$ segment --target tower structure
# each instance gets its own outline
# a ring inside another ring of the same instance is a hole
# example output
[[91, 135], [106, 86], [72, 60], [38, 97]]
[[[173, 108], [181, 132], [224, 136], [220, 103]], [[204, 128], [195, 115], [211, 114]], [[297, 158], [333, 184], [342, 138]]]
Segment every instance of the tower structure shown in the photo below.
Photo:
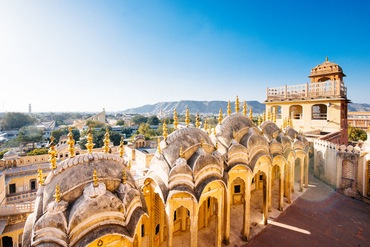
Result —
[[285, 119], [291, 119], [293, 125], [298, 130], [303, 132], [307, 135], [317, 137], [339, 144], [348, 144], [347, 117], [348, 100], [347, 97], [347, 88], [345, 87], [343, 78], [346, 76], [339, 65], [331, 61], [327, 60], [312, 69], [309, 77], [311, 82], [304, 84], [294, 85], [271, 88], [267, 88], [267, 98], [265, 102], [267, 112], [271, 111], [276, 117], [276, 124], [282, 126]]

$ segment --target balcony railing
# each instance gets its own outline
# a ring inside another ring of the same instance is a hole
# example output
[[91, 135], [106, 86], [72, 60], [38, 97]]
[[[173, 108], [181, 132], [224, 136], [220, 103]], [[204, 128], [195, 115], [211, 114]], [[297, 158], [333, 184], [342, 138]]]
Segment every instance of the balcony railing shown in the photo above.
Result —
[[325, 82], [319, 82], [302, 84], [296, 85], [277, 87], [271, 88], [267, 88], [267, 100], [279, 100], [290, 99], [311, 98], [334, 97], [342, 97], [347, 98], [347, 89], [344, 85], [344, 81], [327, 81]]
[[5, 215], [9, 215], [21, 213], [28, 213], [33, 212], [35, 202], [33, 201], [31, 202], [19, 204], [11, 204], [0, 206], [0, 216]]

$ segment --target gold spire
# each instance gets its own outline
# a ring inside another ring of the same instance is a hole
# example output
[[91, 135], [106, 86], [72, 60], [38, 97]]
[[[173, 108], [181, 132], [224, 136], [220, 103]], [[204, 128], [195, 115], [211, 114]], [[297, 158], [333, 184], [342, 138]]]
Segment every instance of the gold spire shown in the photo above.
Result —
[[203, 147], [204, 143], [204, 140], [202, 138], [200, 141], [200, 147]]
[[247, 103], [248, 102], [244, 101], [243, 106], [243, 115], [246, 116], [247, 114]]
[[39, 185], [43, 186], [44, 185], [44, 181], [42, 169], [39, 167], [37, 171], [38, 175], [37, 174], [38, 180]]
[[267, 120], [271, 121], [272, 120], [271, 111], [272, 110], [268, 110], [267, 113]]
[[158, 138], [157, 141], [157, 152], [161, 154], [162, 152], [161, 148], [160, 147], [160, 138]]
[[127, 178], [126, 170], [127, 169], [123, 168], [122, 173], [122, 184], [126, 184]]
[[213, 128], [214, 135], [215, 137], [217, 133], [216, 132], [216, 127]]
[[124, 144], [123, 137], [121, 137], [121, 139], [119, 147], [119, 154], [122, 159], [124, 156]]
[[93, 186], [96, 187], [98, 186], [98, 179], [97, 172], [94, 168], [93, 175]]
[[249, 117], [251, 121], [253, 118], [253, 111], [251, 106], [250, 108]]
[[60, 202], [61, 200], [61, 198], [60, 187], [58, 183], [55, 188], [55, 194], [53, 195], [55, 199], [55, 202]]
[[197, 112], [196, 117], [196, 128], [199, 128], [200, 126], [199, 112]]
[[178, 118], [176, 108], [174, 110], [174, 118], [173, 116], [174, 122], [173, 121], [174, 126], [174, 130], [176, 130], [178, 127]]
[[167, 125], [165, 120], [164, 119], [163, 128], [163, 136], [166, 141], [168, 135], [167, 130]]
[[218, 142], [216, 140], [215, 149], [216, 150], [218, 150]]
[[328, 56], [326, 56], [326, 61], [328, 61]]
[[238, 113], [240, 109], [240, 104], [238, 96], [236, 96], [235, 107], [235, 112]]
[[68, 141], [67, 141], [69, 148], [68, 146], [69, 157], [72, 158], [75, 156], [75, 147], [74, 149], [75, 140], [73, 138], [72, 129], [73, 128], [69, 127], [69, 132], [67, 136], [68, 137]]
[[106, 132], [104, 136], [104, 143], [103, 150], [104, 148], [104, 153], [109, 153], [109, 147], [110, 139], [109, 139], [110, 137], [108, 128], [106, 128]]
[[260, 126], [262, 122], [262, 117], [260, 115], [258, 118], [258, 126]]
[[204, 128], [207, 133], [208, 133], [208, 127], [209, 129], [207, 118], [204, 118]]
[[127, 166], [129, 170], [131, 170], [132, 162], [131, 158], [128, 162], [128, 166]]
[[49, 157], [48, 161], [50, 162], [50, 167], [53, 171], [54, 170], [57, 168], [56, 164], [57, 160], [56, 155], [57, 157], [57, 151], [55, 149], [54, 138], [52, 135], [50, 138], [49, 150], [48, 153], [49, 153]]
[[182, 146], [180, 147], [179, 156], [180, 158], [184, 158], [183, 149], [182, 151]]
[[263, 112], [262, 118], [262, 122], [265, 122], [266, 120], [266, 112]]
[[87, 138], [87, 144], [85, 144], [85, 145], [87, 149], [89, 154], [93, 153], [92, 152], [92, 150], [95, 144], [93, 142], [93, 137], [91, 127], [89, 127]]
[[186, 107], [185, 117], [185, 121], [186, 127], [188, 127], [190, 122], [190, 118], [189, 111], [188, 107]]
[[231, 114], [231, 105], [229, 100], [228, 102], [227, 109], [227, 113], [229, 117]]
[[220, 107], [218, 119], [218, 124], [222, 124], [221, 123], [223, 119], [222, 107], [221, 109]]

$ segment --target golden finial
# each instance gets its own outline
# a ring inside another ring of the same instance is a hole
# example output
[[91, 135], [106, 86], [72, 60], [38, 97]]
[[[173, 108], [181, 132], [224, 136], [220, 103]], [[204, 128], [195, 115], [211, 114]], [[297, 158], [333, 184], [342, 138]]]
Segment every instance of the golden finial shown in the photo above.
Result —
[[185, 117], [185, 121], [186, 127], [188, 127], [190, 122], [190, 116], [188, 107], [186, 107]]
[[218, 142], [216, 140], [215, 149], [216, 150], [218, 150]]
[[207, 118], [204, 118], [204, 129], [208, 134], [208, 127], [209, 129]]
[[162, 152], [161, 148], [160, 147], [160, 138], [158, 138], [157, 141], [157, 152], [161, 154]]
[[39, 185], [43, 186], [44, 185], [44, 181], [42, 169], [39, 167], [37, 171], [38, 175], [37, 174], [38, 180]]
[[326, 61], [328, 61], [328, 56], [326, 56]]
[[237, 135], [235, 130], [233, 130], [233, 139], [235, 140]]
[[227, 113], [229, 117], [231, 114], [231, 105], [229, 100], [228, 102], [227, 109]]
[[262, 123], [262, 117], [260, 115], [258, 118], [258, 125], [259, 127]]
[[89, 128], [87, 138], [87, 143], [85, 145], [87, 149], [89, 154], [93, 153], [92, 152], [92, 150], [95, 144], [93, 143], [93, 139], [92, 130], [90, 126]]
[[214, 126], [213, 131], [215, 137], [217, 133], [216, 132], [216, 127], [215, 128]]
[[126, 170], [127, 169], [123, 168], [122, 173], [122, 184], [126, 184], [127, 178]]
[[130, 171], [132, 166], [132, 162], [131, 158], [128, 162], [128, 166], [127, 166]]
[[124, 156], [124, 144], [123, 137], [121, 137], [121, 139], [119, 147], [119, 154], [122, 159]]
[[109, 147], [110, 139], [109, 139], [110, 137], [108, 128], [106, 128], [106, 133], [104, 135], [104, 145], [103, 147], [104, 153], [109, 153]]
[[248, 102], [244, 101], [243, 106], [243, 115], [246, 116], [247, 114], [247, 103]]
[[240, 109], [240, 105], [239, 107], [240, 104], [238, 96], [236, 96], [235, 107], [235, 112], [238, 113]]
[[53, 135], [52, 137], [51, 135], [50, 140], [49, 149], [48, 154], [49, 152], [49, 157], [48, 161], [50, 162], [50, 167], [53, 171], [54, 170], [57, 168], [56, 161], [57, 163], [57, 152], [55, 148], [54, 139]]
[[182, 151], [182, 146], [180, 147], [179, 156], [180, 158], [184, 158], [183, 149]]
[[262, 118], [262, 122], [265, 122], [266, 120], [266, 112], [263, 112]]
[[268, 121], [271, 121], [272, 120], [271, 111], [272, 110], [268, 110], [267, 113], [267, 117]]
[[72, 129], [73, 128], [69, 127], [69, 132], [67, 136], [68, 137], [68, 141], [67, 142], [69, 147], [68, 148], [69, 153], [69, 157], [72, 158], [75, 156], [75, 147], [74, 149], [75, 140], [73, 138]]
[[98, 186], [98, 179], [97, 172], [94, 168], [93, 175], [93, 186], [96, 187]]
[[197, 112], [196, 117], [195, 121], [196, 119], [196, 128], [199, 128], [200, 126], [199, 112]]
[[54, 193], [55, 202], [60, 202], [61, 200], [61, 198], [60, 187], [58, 183], [55, 188], [55, 195]]
[[253, 111], [251, 106], [250, 108], [249, 117], [251, 121], [253, 118]]
[[200, 141], [200, 147], [203, 147], [204, 143], [204, 140], [202, 138]]
[[174, 122], [173, 121], [174, 126], [174, 130], [176, 130], [178, 127], [178, 118], [176, 108], [174, 110], [174, 118], [173, 116]]
[[165, 120], [164, 119], [163, 128], [163, 136], [165, 140], [166, 140], [168, 136], [167, 129], [167, 125]]
[[218, 124], [222, 124], [221, 123], [223, 119], [222, 107], [221, 109], [220, 107], [218, 119]]

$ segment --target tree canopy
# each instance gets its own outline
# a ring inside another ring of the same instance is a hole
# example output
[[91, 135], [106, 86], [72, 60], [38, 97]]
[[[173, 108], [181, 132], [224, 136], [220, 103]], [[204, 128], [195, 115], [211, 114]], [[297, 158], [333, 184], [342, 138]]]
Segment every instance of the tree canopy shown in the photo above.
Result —
[[360, 140], [365, 141], [367, 138], [367, 133], [363, 130], [359, 128], [351, 127], [349, 127], [348, 130], [348, 139], [351, 141], [358, 141]]
[[146, 123], [148, 120], [148, 118], [142, 115], [137, 115], [133, 117], [132, 117], [131, 121], [136, 125], [140, 125], [142, 123]]
[[154, 116], [150, 116], [147, 121], [148, 124], [151, 125], [158, 125], [160, 122], [159, 118], [157, 116], [153, 115]]
[[43, 139], [44, 131], [41, 129], [36, 127], [30, 126], [25, 126], [20, 129], [19, 132], [17, 139], [22, 143], [32, 143], [39, 142]]
[[[54, 130], [53, 130], [51, 134], [55, 139], [55, 142], [58, 143], [60, 139], [61, 136], [66, 135], [70, 132], [69, 131], [68, 128], [62, 128]], [[75, 141], [79, 141], [80, 137], [80, 133], [79, 130], [76, 129], [72, 129], [72, 131], [73, 137]]]
[[48, 154], [48, 149], [46, 148], [38, 148], [34, 149], [31, 151], [27, 153], [27, 156], [34, 156], [39, 155]]
[[125, 125], [125, 124], [124, 120], [118, 120], [116, 123], [117, 126], [121, 126]]
[[36, 121], [35, 119], [30, 116], [29, 115], [17, 112], [8, 112], [10, 113], [5, 113], [0, 122], [0, 129], [2, 130], [6, 130], [19, 129], [22, 127], [31, 125], [35, 123]]
[[91, 120], [87, 120], [86, 123], [87, 126], [91, 128], [103, 128], [107, 125], [106, 124], [98, 121]]
[[[106, 132], [105, 128], [100, 130], [92, 130], [93, 139], [94, 147], [95, 148], [100, 148], [104, 146], [104, 136]], [[113, 145], [116, 146], [120, 144], [121, 136], [120, 134], [114, 131], [110, 130], [109, 133], [110, 137], [110, 141], [113, 142]], [[84, 138], [80, 138], [80, 142], [79, 142], [81, 149], [86, 149], [86, 145], [87, 141], [86, 136], [87, 132], [86, 130], [82, 136], [84, 136]]]

